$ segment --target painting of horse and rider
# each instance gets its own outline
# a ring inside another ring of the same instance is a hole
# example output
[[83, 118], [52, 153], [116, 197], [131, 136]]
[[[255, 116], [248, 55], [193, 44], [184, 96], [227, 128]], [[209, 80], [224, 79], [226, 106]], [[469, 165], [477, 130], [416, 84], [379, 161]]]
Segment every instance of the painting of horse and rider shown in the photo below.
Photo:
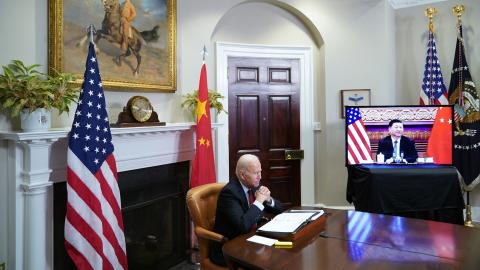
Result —
[[176, 87], [176, 61], [175, 50], [176, 4], [174, 0], [50, 0], [49, 27], [50, 32], [49, 59], [50, 67], [66, 72], [77, 74], [80, 82], [84, 69], [85, 56], [88, 48], [89, 36], [86, 30], [89, 25], [94, 25], [95, 31], [92, 39], [95, 43], [104, 87], [120, 90], [130, 90], [137, 88], [154, 91], [174, 92]]

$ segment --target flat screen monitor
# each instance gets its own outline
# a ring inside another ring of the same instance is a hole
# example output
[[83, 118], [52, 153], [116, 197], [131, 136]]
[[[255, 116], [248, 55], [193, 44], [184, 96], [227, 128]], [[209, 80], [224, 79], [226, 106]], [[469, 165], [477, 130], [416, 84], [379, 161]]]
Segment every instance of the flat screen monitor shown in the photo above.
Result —
[[346, 165], [366, 164], [370, 163], [397, 164], [420, 163], [430, 163], [452, 165], [453, 155], [453, 137], [454, 121], [453, 106], [449, 105], [421, 106], [413, 105], [409, 106], [345, 106], [345, 147]]

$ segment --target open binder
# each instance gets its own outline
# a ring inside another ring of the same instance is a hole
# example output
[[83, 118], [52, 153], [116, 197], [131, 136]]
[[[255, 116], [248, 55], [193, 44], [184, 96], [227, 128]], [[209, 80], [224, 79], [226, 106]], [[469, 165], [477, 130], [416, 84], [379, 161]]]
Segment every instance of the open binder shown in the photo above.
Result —
[[270, 221], [264, 225], [257, 229], [257, 234], [275, 238], [283, 240], [294, 240], [303, 235], [302, 231], [306, 230], [306, 227], [314, 227], [308, 225], [314, 223], [323, 216], [324, 212], [323, 210], [291, 210], [280, 214], [276, 216]]

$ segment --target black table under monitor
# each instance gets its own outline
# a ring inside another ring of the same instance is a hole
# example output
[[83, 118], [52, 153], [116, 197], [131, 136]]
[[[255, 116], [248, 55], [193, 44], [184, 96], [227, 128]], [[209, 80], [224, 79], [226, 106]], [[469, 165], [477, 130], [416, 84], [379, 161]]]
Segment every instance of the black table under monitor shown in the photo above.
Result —
[[361, 165], [348, 166], [347, 201], [354, 204], [356, 211], [386, 214], [425, 219], [459, 224], [463, 224], [463, 210], [465, 206], [459, 182], [457, 171], [455, 167], [430, 164], [365, 164]]

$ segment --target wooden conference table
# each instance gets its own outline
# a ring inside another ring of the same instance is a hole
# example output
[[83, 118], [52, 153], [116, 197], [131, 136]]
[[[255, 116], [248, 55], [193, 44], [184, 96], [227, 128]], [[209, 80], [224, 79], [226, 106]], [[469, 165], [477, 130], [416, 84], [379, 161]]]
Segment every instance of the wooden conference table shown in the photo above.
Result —
[[[354, 211], [324, 209], [327, 214], [303, 228], [312, 232], [294, 240], [292, 248], [276, 248], [246, 241], [253, 233], [242, 235], [226, 243], [223, 248], [225, 258], [230, 269], [279, 269], [283, 270], [300, 269], [430, 269], [480, 269], [480, 256], [478, 250], [480, 246], [480, 229], [447, 223]], [[311, 209], [306, 206], [300, 209]]]

